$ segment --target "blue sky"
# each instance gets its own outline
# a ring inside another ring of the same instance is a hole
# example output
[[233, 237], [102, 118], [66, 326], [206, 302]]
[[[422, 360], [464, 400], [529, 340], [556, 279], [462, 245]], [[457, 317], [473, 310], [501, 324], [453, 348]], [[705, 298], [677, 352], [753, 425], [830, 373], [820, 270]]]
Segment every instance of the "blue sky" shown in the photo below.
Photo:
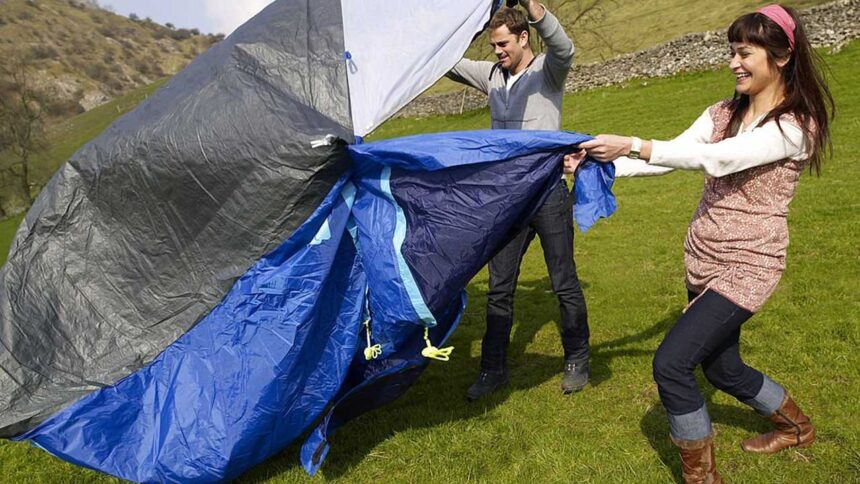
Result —
[[150, 17], [155, 21], [162, 24], [169, 22], [180, 28], [197, 28], [206, 33], [219, 33], [230, 34], [233, 30], [264, 8], [272, 0], [99, 0], [99, 4], [105, 7], [109, 7], [118, 14], [127, 15], [134, 13], [143, 18]]

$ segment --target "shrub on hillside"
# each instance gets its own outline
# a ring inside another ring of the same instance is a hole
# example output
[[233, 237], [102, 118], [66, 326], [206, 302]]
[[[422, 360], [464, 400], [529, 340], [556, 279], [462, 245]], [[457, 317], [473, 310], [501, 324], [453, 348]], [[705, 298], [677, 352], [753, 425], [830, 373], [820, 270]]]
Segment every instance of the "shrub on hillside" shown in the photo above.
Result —
[[50, 102], [46, 103], [44, 107], [46, 111], [50, 116], [63, 117], [79, 114], [84, 111], [83, 107], [79, 104], [77, 100], [68, 98], [64, 99], [54, 98]]
[[103, 36], [109, 38], [118, 39], [123, 37], [122, 33], [119, 26], [115, 25], [105, 25], [97, 30]]
[[66, 44], [67, 48], [66, 53], [68, 55], [73, 55], [77, 56], [84, 55], [86, 51], [85, 47], [82, 43], [76, 42], [71, 42]]
[[25, 21], [29, 21], [33, 19], [33, 15], [31, 12], [27, 11], [22, 11], [17, 15], [18, 20]]
[[92, 79], [97, 81], [104, 82], [109, 79], [109, 73], [107, 67], [104, 63], [96, 61], [86, 64], [83, 69], [85, 74]]
[[151, 67], [145, 60], [137, 58], [133, 58], [130, 62], [131, 67], [133, 68], [141, 74], [148, 77], [151, 73]]
[[108, 87], [112, 91], [117, 94], [123, 92], [126, 86], [124, 82], [118, 78], [110, 77], [105, 83]]
[[188, 29], [182, 28], [171, 32], [170, 37], [177, 41], [187, 40], [192, 37], [192, 32]]
[[56, 49], [52, 46], [47, 45], [43, 44], [38, 44], [31, 47], [29, 54], [30, 58], [37, 60], [55, 59], [60, 56]]

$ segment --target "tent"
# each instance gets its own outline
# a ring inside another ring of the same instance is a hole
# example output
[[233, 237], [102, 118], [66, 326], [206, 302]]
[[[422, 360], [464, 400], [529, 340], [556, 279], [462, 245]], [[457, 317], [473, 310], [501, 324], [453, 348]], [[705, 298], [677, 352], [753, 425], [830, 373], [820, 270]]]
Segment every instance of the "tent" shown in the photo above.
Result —
[[[43, 190], [17, 232], [0, 283], [0, 437], [29, 441], [64, 460], [137, 482], [210, 482], [232, 479], [310, 431], [300, 456], [307, 471], [316, 472], [328, 452], [328, 436], [344, 423], [403, 394], [433, 358], [448, 358], [443, 346], [464, 310], [466, 283], [542, 203], [548, 187], [559, 181], [561, 157], [588, 136], [564, 132], [486, 131], [433, 134], [362, 144], [364, 137], [450, 69], [499, 5], [497, 1], [278, 0], [200, 57], [148, 99], [71, 157]], [[592, 164], [581, 170], [577, 183], [577, 218], [582, 228], [613, 212], [612, 166]]]

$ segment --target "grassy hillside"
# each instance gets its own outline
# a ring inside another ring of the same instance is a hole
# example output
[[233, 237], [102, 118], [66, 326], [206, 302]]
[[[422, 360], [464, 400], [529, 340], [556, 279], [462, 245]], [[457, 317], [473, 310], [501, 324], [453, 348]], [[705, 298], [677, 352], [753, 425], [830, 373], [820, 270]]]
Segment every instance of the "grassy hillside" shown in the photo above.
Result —
[[[654, 350], [684, 304], [682, 245], [685, 229], [701, 190], [702, 176], [696, 173], [674, 173], [665, 177], [618, 180], [614, 189], [619, 201], [619, 212], [576, 239], [576, 256], [587, 299], [592, 330], [592, 384], [583, 392], [566, 398], [560, 394], [561, 350], [555, 322], [558, 315], [538, 243], [526, 254], [516, 300], [517, 313], [511, 350], [511, 386], [483, 402], [468, 405], [462, 395], [477, 374], [487, 275], [479, 274], [469, 286], [470, 305], [452, 343], [457, 348], [449, 363], [433, 363], [421, 380], [400, 400], [348, 424], [333, 437], [331, 454], [316, 481], [367, 482], [669, 482], [679, 478], [679, 462], [667, 436], [667, 424], [651, 376], [650, 363]], [[742, 343], [746, 360], [785, 384], [818, 426], [819, 440], [813, 447], [772, 456], [747, 455], [740, 450], [738, 441], [766, 428], [762, 420], [735, 400], [703, 384], [717, 433], [717, 460], [728, 482], [860, 482], [860, 405], [856, 389], [860, 376], [860, 304], [857, 297], [860, 271], [857, 229], [860, 224], [856, 188], [860, 170], [860, 41], [836, 55], [826, 56], [833, 69], [832, 85], [840, 112], [833, 131], [835, 150], [821, 177], [803, 175], [789, 218], [792, 236], [787, 272], [766, 308], [746, 325]], [[733, 82], [727, 70], [633, 83], [622, 88], [601, 89], [566, 96], [564, 127], [581, 131], [635, 133], [644, 137], [668, 138], [680, 132], [711, 103], [730, 94]], [[112, 482], [116, 480], [67, 464], [25, 444], [1, 443], [0, 448], [0, 482]], [[484, 128], [490, 124], [486, 110], [455, 117], [391, 121], [379, 131], [377, 138], [432, 131]], [[239, 482], [312, 482], [299, 467], [296, 445], [242, 477]], [[0, 224], [0, 237], [8, 237], [8, 224]]]
[[194, 34], [191, 30], [170, 28], [145, 19], [133, 20], [96, 7], [83, 0], [4, 0], [0, 5], [0, 63], [15, 56], [27, 56], [35, 59], [42, 82], [49, 84], [56, 90], [55, 95], [69, 100], [71, 105], [80, 105], [88, 109], [106, 100], [151, 83], [164, 76], [175, 73], [219, 38], [213, 36]]

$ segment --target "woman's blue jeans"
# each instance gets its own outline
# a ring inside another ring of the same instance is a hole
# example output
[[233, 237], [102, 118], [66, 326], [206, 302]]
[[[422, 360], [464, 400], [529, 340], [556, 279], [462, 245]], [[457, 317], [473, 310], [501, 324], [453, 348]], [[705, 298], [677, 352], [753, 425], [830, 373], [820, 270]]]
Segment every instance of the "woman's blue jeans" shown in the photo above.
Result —
[[705, 376], [711, 384], [765, 415], [772, 415], [782, 404], [785, 393], [781, 387], [757, 370], [748, 366], [742, 361], [739, 351], [739, 340], [741, 327], [753, 314], [713, 290], [706, 290], [703, 294], [688, 293], [691, 304], [669, 332], [657, 350], [653, 362], [653, 372], [661, 400], [668, 413], [671, 433], [674, 438], [681, 440], [700, 440], [711, 434], [711, 425], [705, 404], [694, 375], [695, 368], [701, 364]]

